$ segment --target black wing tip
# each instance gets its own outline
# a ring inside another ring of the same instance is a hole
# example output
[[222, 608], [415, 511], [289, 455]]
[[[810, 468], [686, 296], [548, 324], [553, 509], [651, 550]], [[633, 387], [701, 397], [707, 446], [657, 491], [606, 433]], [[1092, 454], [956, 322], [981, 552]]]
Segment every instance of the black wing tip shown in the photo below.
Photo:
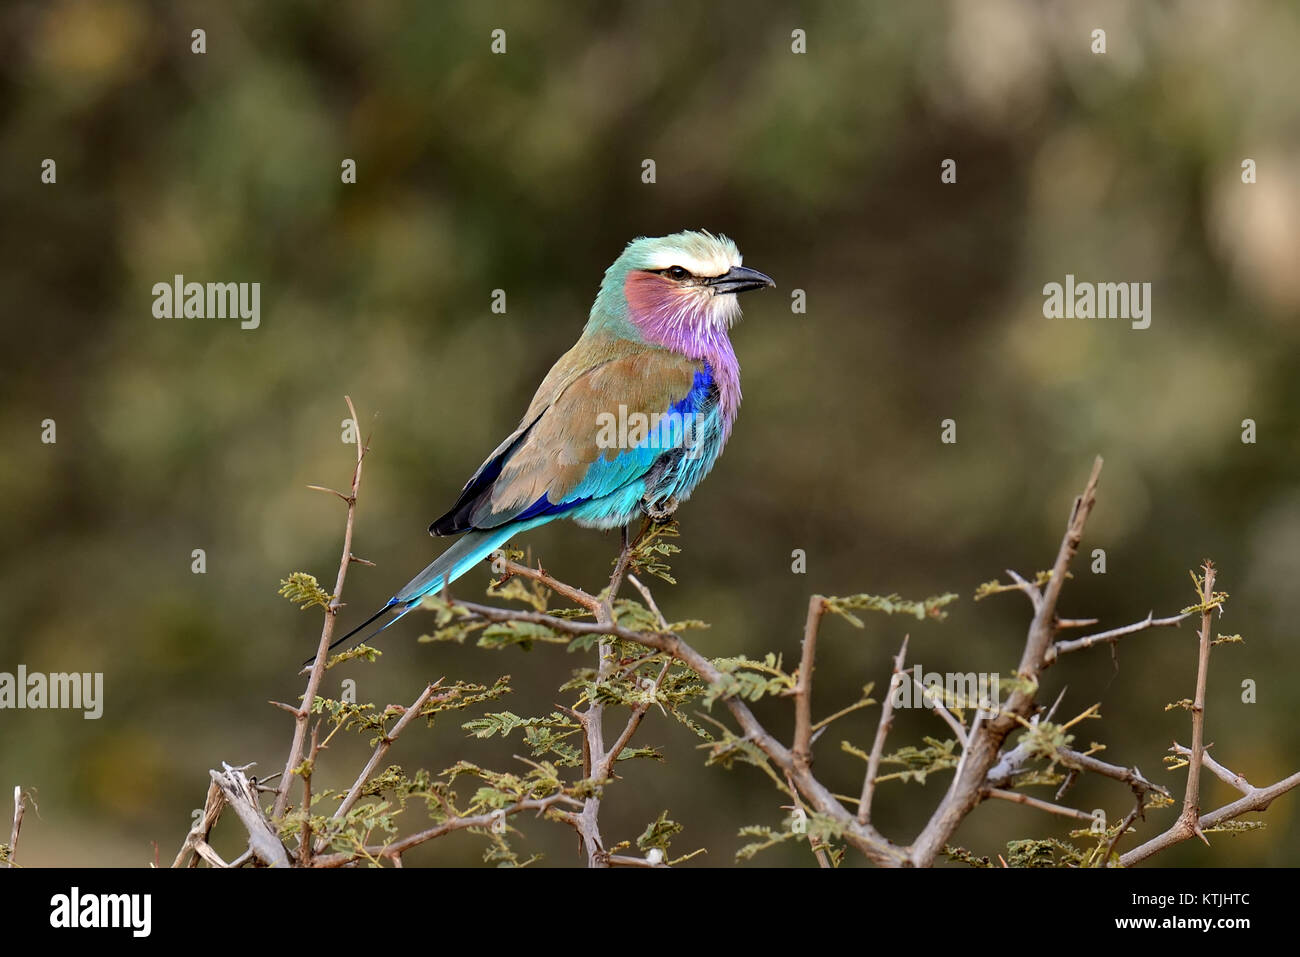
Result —
[[443, 516], [430, 524], [428, 531], [433, 537], [444, 537], [459, 534], [466, 531], [472, 530], [474, 526], [463, 521], [465, 517], [459, 510]]

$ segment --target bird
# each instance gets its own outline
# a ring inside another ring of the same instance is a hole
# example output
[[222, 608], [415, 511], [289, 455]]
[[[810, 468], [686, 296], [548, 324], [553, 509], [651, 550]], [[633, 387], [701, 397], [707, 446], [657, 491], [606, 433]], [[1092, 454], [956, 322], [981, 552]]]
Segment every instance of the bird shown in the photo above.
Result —
[[745, 265], [733, 240], [700, 229], [632, 240], [605, 273], [580, 338], [549, 370], [517, 426], [470, 477], [452, 507], [428, 527], [431, 535], [461, 537], [390, 598], [374, 615], [331, 644], [331, 651], [387, 615], [387, 619], [367, 640], [387, 629], [429, 595], [443, 589], [517, 535], [563, 517], [596, 529], [624, 528], [638, 516], [665, 522], [712, 469], [732, 432], [741, 400], [740, 367], [728, 333], [742, 313], [737, 294], [776, 285], [770, 277]]

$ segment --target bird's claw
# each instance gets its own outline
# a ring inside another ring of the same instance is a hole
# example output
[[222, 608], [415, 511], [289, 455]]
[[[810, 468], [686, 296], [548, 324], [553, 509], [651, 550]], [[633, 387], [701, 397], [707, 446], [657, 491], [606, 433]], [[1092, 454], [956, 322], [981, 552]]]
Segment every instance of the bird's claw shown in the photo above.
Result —
[[642, 500], [642, 509], [650, 519], [657, 523], [667, 522], [674, 514], [679, 504], [678, 497], [674, 495], [662, 500]]

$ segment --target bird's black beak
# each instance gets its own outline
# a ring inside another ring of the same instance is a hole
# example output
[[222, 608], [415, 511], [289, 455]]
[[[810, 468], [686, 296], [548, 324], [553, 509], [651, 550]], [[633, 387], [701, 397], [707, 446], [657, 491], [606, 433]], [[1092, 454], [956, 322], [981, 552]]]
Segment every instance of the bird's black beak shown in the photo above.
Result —
[[775, 286], [774, 281], [766, 275], [756, 270], [741, 266], [735, 266], [722, 276], [707, 278], [706, 283], [718, 294], [736, 293]]

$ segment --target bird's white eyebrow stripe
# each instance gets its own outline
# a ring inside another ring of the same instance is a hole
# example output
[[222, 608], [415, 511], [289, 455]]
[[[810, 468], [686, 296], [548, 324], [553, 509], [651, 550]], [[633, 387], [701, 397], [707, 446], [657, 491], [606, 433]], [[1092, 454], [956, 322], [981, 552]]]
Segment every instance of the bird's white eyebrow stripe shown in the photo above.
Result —
[[648, 265], [650, 269], [658, 271], [676, 266], [680, 266], [699, 278], [713, 278], [723, 275], [733, 266], [740, 265], [738, 256], [734, 262], [720, 247], [715, 255], [703, 259], [680, 250], [665, 250], [657, 251]]

